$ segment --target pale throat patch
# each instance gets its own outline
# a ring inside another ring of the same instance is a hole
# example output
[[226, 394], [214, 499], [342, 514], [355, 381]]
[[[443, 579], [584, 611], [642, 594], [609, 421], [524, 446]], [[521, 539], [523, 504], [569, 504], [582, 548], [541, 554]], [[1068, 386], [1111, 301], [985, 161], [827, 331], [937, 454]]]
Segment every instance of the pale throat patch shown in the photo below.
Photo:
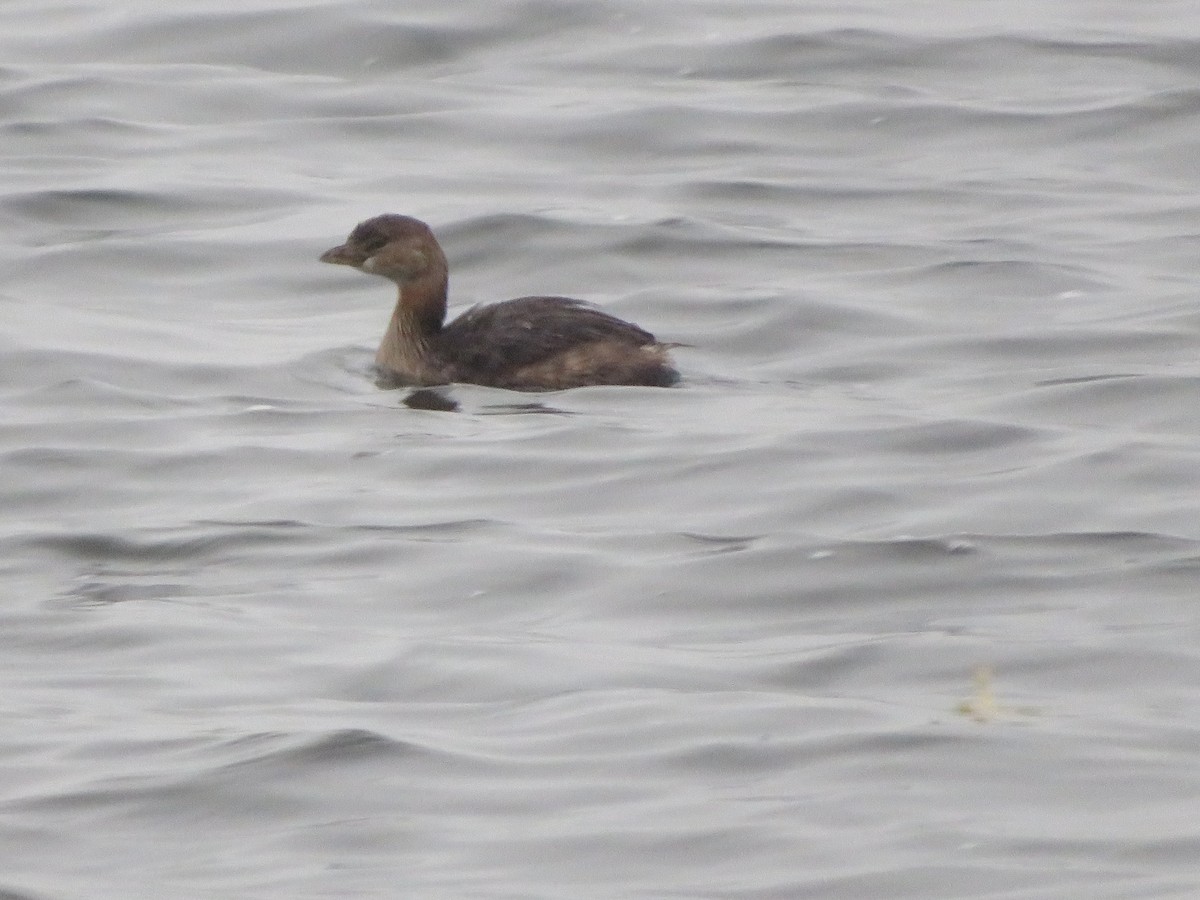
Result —
[[[409, 277], [413, 277], [418, 273], [424, 270], [428, 265], [428, 259], [425, 253], [418, 251], [414, 251], [406, 261], [411, 263], [411, 271], [406, 273]], [[378, 253], [365, 259], [360, 266], [360, 269], [365, 272], [378, 274], [379, 265], [378, 262]]]

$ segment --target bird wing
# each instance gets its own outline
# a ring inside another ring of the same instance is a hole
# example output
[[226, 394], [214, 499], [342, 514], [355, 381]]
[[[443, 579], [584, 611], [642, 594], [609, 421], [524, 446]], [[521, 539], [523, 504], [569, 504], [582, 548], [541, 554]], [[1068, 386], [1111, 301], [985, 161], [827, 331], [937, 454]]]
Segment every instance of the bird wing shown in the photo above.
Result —
[[461, 367], [475, 371], [494, 371], [504, 368], [513, 369], [538, 363], [566, 350], [589, 343], [609, 341], [639, 346], [657, 343], [653, 335], [637, 326], [617, 318], [583, 301], [563, 297], [531, 296], [469, 309], [442, 329], [442, 344], [445, 352]]

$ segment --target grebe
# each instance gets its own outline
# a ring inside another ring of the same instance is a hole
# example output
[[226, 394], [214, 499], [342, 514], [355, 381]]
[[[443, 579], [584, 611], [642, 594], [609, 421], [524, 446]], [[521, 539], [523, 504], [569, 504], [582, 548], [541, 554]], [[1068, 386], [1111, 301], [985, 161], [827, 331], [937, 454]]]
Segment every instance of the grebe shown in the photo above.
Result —
[[668, 386], [679, 380], [668, 354], [668, 347], [646, 331], [579, 300], [553, 296], [530, 296], [472, 308], [445, 325], [448, 275], [447, 259], [428, 225], [412, 217], [385, 213], [357, 224], [345, 242], [321, 254], [321, 262], [348, 266], [395, 281], [400, 294], [375, 360], [378, 367], [395, 380], [408, 384], [427, 385], [462, 382], [527, 391], [553, 390], [590, 385], [631, 385]]

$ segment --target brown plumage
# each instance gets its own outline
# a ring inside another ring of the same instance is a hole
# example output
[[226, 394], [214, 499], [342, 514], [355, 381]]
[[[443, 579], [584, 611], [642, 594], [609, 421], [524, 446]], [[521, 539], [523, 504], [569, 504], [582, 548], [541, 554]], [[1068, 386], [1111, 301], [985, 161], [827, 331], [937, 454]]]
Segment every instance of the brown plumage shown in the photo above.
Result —
[[647, 331], [576, 299], [548, 296], [531, 296], [472, 308], [446, 325], [448, 270], [445, 255], [427, 224], [410, 217], [386, 213], [358, 224], [344, 243], [323, 253], [320, 261], [348, 266], [395, 281], [400, 293], [375, 363], [390, 376], [405, 383], [423, 385], [464, 382], [528, 391], [551, 390], [597, 384], [667, 386], [679, 380], [665, 346]]

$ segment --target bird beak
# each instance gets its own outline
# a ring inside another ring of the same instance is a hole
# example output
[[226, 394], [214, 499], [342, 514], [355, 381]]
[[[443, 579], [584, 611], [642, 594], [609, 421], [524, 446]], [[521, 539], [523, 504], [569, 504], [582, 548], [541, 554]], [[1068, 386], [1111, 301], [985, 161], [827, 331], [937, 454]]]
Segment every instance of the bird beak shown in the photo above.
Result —
[[326, 251], [319, 257], [319, 261], [332, 264], [360, 267], [364, 260], [360, 254], [351, 249], [347, 243], [332, 248]]

